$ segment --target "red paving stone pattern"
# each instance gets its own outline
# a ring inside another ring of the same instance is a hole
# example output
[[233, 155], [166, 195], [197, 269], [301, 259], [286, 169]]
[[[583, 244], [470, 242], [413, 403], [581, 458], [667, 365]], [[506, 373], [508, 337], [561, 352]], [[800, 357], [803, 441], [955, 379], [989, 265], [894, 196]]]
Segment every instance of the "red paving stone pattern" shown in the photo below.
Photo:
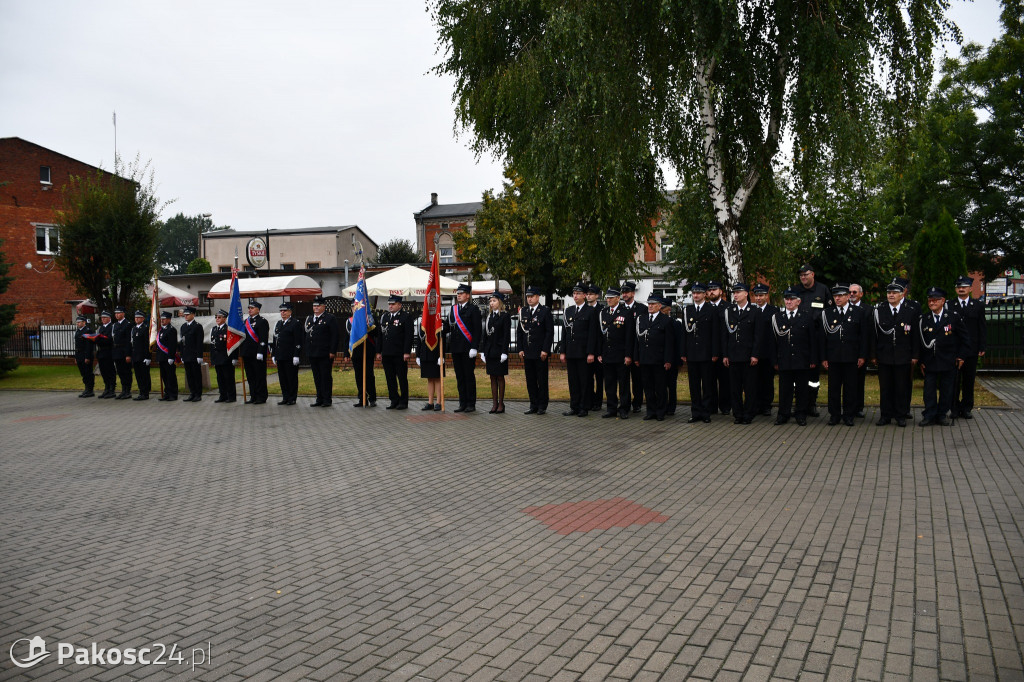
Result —
[[27, 417], [11, 420], [14, 422], [30, 422], [63, 419], [72, 416], [69, 414], [59, 414], [57, 415], [50, 415]]
[[547, 505], [539, 507], [529, 507], [521, 510], [538, 519], [558, 534], [567, 535], [574, 532], [586, 532], [594, 530], [607, 530], [613, 528], [667, 522], [669, 517], [622, 497], [615, 498]]

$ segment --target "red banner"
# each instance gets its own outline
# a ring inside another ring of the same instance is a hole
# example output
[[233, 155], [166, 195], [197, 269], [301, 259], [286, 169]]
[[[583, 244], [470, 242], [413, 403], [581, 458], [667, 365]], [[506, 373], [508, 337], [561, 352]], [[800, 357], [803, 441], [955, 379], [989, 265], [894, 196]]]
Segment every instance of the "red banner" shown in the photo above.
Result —
[[433, 255], [426, 293], [425, 292], [422, 325], [424, 332], [424, 343], [433, 351], [438, 345], [438, 338], [442, 330], [441, 299], [438, 253], [436, 249]]

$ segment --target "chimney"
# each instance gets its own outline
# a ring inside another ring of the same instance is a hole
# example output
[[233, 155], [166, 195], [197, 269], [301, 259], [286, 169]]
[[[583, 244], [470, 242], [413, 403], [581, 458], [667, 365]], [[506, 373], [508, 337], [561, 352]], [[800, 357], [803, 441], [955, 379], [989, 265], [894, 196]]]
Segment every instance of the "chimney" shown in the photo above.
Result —
[[436, 192], [432, 192], [430, 196], [431, 196], [431, 205], [435, 207], [438, 203], [438, 195]]

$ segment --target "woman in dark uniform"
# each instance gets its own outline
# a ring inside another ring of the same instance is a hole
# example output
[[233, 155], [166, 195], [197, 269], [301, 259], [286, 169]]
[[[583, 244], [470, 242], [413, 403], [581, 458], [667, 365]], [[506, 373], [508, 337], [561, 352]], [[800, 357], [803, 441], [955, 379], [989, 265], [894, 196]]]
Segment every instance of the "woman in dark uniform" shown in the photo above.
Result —
[[494, 291], [489, 300], [489, 311], [483, 325], [484, 336], [481, 346], [481, 351], [486, 367], [486, 371], [490, 378], [493, 405], [489, 413], [504, 413], [505, 409], [503, 401], [508, 370], [508, 354], [510, 345], [511, 319], [504, 306], [504, 295]]
[[[418, 330], [418, 338], [416, 352], [416, 362], [420, 369], [420, 377], [428, 380], [428, 401], [421, 411], [441, 411], [441, 379], [444, 366], [439, 361], [441, 346], [439, 340], [433, 349], [429, 348], [425, 341], [425, 336], [421, 321]], [[449, 329], [448, 323], [443, 321], [442, 337], [448, 333]]]

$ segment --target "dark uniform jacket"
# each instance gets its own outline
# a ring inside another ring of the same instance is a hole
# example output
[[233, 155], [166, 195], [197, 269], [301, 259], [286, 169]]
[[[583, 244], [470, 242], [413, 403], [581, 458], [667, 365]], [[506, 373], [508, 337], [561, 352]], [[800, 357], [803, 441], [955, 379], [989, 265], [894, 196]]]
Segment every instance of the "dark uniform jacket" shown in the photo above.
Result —
[[[268, 352], [269, 322], [259, 314], [253, 318], [244, 318], [243, 325], [244, 338], [239, 349], [239, 356], [244, 357], [254, 358], [259, 354], [263, 354], [265, 359]], [[252, 328], [252, 332], [257, 336], [254, 340], [246, 322], [249, 322]]]
[[220, 326], [214, 325], [211, 331], [210, 341], [211, 345], [210, 360], [212, 365], [218, 366], [230, 364], [232, 359], [236, 358], [238, 354], [237, 347], [229, 356], [227, 352], [227, 342], [228, 328], [226, 324]]
[[131, 330], [134, 324], [126, 318], [121, 320], [112, 322], [113, 332], [112, 338], [114, 350], [114, 356], [118, 359], [124, 359], [132, 355], [132, 349]]
[[[304, 330], [305, 345], [308, 357], [313, 358], [329, 357], [331, 353], [337, 353], [341, 339], [340, 325], [334, 315], [325, 312], [318, 319], [311, 315], [306, 318], [303, 328], [297, 331], [296, 343], [301, 344], [303, 339], [302, 335]], [[372, 339], [376, 333], [376, 329], [368, 335]], [[299, 354], [296, 349], [295, 356]], [[349, 325], [352, 319], [348, 319]], [[280, 347], [282, 342], [278, 341]]]
[[822, 283], [816, 281], [813, 288], [807, 289], [801, 284], [796, 287], [798, 293], [801, 300], [799, 310], [809, 312], [819, 313], [834, 302], [828, 287]]
[[875, 352], [877, 360], [880, 364], [896, 365], [909, 364], [913, 357], [913, 336], [918, 315], [915, 309], [904, 302], [900, 305], [897, 317], [893, 317], [892, 308], [887, 301], [876, 305], [874, 311]]
[[175, 358], [178, 347], [178, 335], [176, 330], [172, 324], [160, 327], [158, 334], [158, 343], [156, 347], [156, 353], [158, 361], [164, 363], [170, 358]]
[[781, 371], [803, 370], [809, 369], [811, 364], [817, 365], [820, 361], [818, 338], [818, 333], [811, 313], [797, 310], [793, 319], [789, 319], [787, 310], [778, 310], [772, 315], [768, 317], [767, 332], [772, 349], [771, 358], [773, 364]]
[[971, 343], [967, 328], [961, 316], [954, 311], [942, 310], [937, 324], [931, 309], [921, 312], [914, 330], [914, 357], [924, 365], [924, 371], [929, 373], [955, 370], [955, 359], [963, 359], [968, 356], [971, 349]]
[[533, 313], [528, 305], [521, 308], [519, 324], [517, 335], [517, 346], [519, 350], [523, 351], [526, 359], [540, 359], [541, 352], [546, 352], [550, 354], [553, 341], [553, 318], [549, 309], [539, 303]]
[[976, 356], [977, 354], [986, 350], [987, 336], [985, 306], [982, 302], [968, 297], [966, 306], [962, 307], [958, 298], [946, 305], [958, 313], [962, 319], [967, 330], [971, 344], [970, 355]]
[[[272, 355], [278, 364], [286, 363], [291, 365], [293, 358], [300, 357], [303, 345], [304, 333], [304, 326], [294, 315], [287, 320], [282, 319], [278, 320], [275, 326], [272, 348]], [[337, 326], [335, 322], [335, 348], [337, 339]]]
[[759, 357], [758, 353], [763, 352], [764, 345], [762, 339], [763, 328], [759, 307], [748, 304], [742, 312], [735, 303], [730, 305], [722, 312], [722, 357], [728, 358], [730, 362], [749, 362], [752, 357]]
[[649, 312], [639, 314], [636, 318], [636, 349], [634, 360], [643, 365], [660, 365], [673, 363], [676, 351], [673, 330], [673, 320], [666, 315], [658, 313], [652, 322]]
[[480, 351], [488, 357], [488, 364], [491, 364], [491, 358], [496, 362], [500, 362], [500, 356], [509, 354], [511, 331], [511, 318], [507, 311], [495, 314], [489, 314], [484, 321], [484, 333]]
[[694, 303], [684, 308], [682, 320], [685, 334], [683, 356], [690, 362], [707, 362], [721, 355], [721, 319], [719, 309], [705, 300], [699, 311]]
[[179, 335], [180, 343], [180, 354], [182, 362], [193, 362], [202, 357], [203, 351], [203, 346], [204, 332], [201, 324], [194, 320], [191, 322], [186, 322], [181, 326]]
[[113, 359], [113, 323], [109, 323], [104, 325], [100, 325], [95, 332], [96, 336], [94, 340], [97, 348], [96, 359]]
[[[770, 331], [766, 326], [761, 332], [762, 347], [761, 347], [757, 357], [762, 358], [771, 358], [773, 351]], [[773, 304], [769, 303], [762, 308], [755, 305], [760, 311], [760, 324], [765, 325], [769, 325], [772, 318], [780, 309]]]
[[599, 334], [597, 312], [594, 307], [585, 304], [579, 307], [572, 305], [565, 310], [563, 331], [562, 350], [567, 359], [584, 359], [589, 355], [596, 355], [599, 347]]
[[94, 341], [84, 336], [93, 334], [91, 327], [87, 323], [80, 329], [76, 329], [75, 336], [75, 356], [76, 360], [92, 360], [95, 353], [95, 345]]
[[150, 331], [149, 323], [144, 322], [140, 325], [132, 325], [131, 332], [132, 362], [140, 362], [151, 358], [151, 353], [149, 337]]
[[613, 309], [604, 306], [600, 311], [598, 319], [599, 327], [603, 341], [601, 350], [602, 362], [606, 364], [613, 363], [623, 363], [626, 357], [632, 358], [635, 348], [635, 327], [634, 316], [621, 302]]
[[829, 362], [842, 363], [856, 362], [860, 359], [868, 359], [870, 347], [869, 338], [872, 331], [873, 321], [869, 320], [863, 308], [848, 304], [845, 315], [841, 314], [840, 309], [836, 306], [829, 307], [819, 314], [823, 334], [822, 359]]
[[[377, 322], [377, 316], [371, 312], [370, 314], [373, 319], [373, 328], [369, 330], [362, 344], [353, 349], [353, 353], [359, 353], [364, 346], [367, 348], [371, 356], [375, 356], [380, 342], [380, 326]], [[345, 353], [348, 353], [349, 344], [351, 340], [352, 324], [352, 318], [350, 317], [345, 320], [344, 335], [341, 339], [341, 345]], [[310, 350], [309, 357], [319, 357]], [[445, 346], [446, 352], [450, 352], [447, 343]], [[312, 330], [309, 333], [311, 339], [313, 335]], [[312, 350], [312, 344], [307, 347]]]
[[379, 352], [383, 355], [402, 355], [411, 353], [414, 335], [415, 322], [407, 311], [401, 310], [393, 314], [389, 311], [382, 314], [380, 324], [382, 341]]
[[[446, 352], [455, 353], [467, 353], [472, 349], [479, 350], [481, 341], [482, 329], [480, 309], [470, 301], [461, 305], [457, 304], [453, 305], [448, 317], [451, 329], [450, 336], [450, 343], [445, 346]], [[456, 320], [456, 308], [458, 308], [459, 316], [470, 338], [466, 336]]]

